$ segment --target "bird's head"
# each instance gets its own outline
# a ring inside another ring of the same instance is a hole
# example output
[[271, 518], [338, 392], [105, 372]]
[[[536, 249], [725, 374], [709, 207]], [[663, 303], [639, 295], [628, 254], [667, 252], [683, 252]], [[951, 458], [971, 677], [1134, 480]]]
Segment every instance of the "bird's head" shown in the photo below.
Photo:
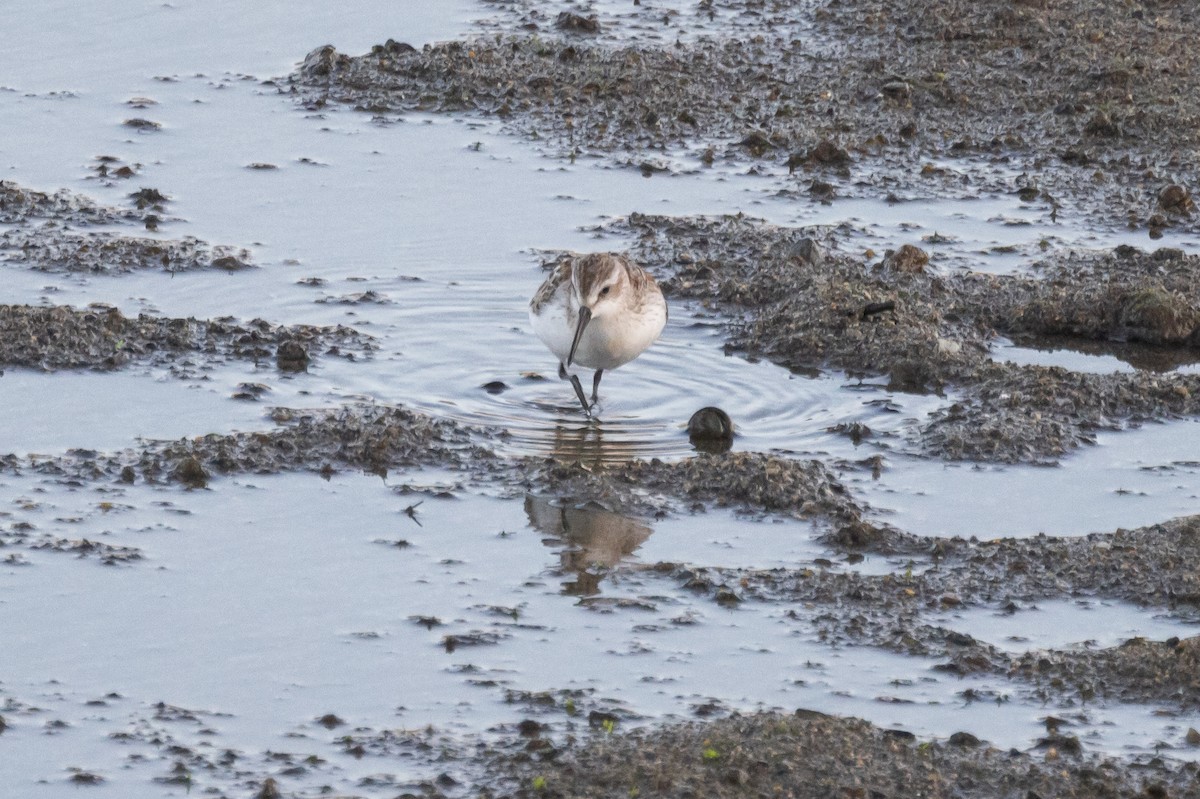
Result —
[[570, 366], [584, 331], [593, 318], [602, 318], [618, 311], [628, 291], [629, 279], [625, 261], [622, 256], [606, 253], [595, 253], [582, 256], [575, 261], [572, 268], [572, 286], [578, 306], [578, 318], [574, 338], [566, 365]]

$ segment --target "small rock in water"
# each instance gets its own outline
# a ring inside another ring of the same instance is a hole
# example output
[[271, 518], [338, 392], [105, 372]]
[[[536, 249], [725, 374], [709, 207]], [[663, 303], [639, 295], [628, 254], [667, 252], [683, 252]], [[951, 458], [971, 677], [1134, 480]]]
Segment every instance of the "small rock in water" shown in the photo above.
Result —
[[270, 391], [269, 386], [261, 383], [242, 383], [238, 385], [238, 389], [232, 396], [233, 399], [248, 401], [256, 401], [264, 394]]
[[715, 601], [720, 605], [724, 607], [735, 607], [742, 602], [742, 598], [733, 591], [727, 588], [719, 588], [714, 597]]
[[134, 201], [135, 206], [140, 210], [147, 208], [162, 208], [160, 207], [171, 199], [155, 188], [148, 187], [144, 187], [130, 194], [129, 198]]
[[128, 127], [138, 130], [147, 131], [160, 130], [161, 124], [153, 121], [141, 118], [126, 119], [123, 124]]
[[489, 382], [481, 386], [487, 393], [497, 395], [502, 393], [510, 387], [508, 385], [499, 380]]
[[345, 724], [345, 722], [335, 714], [330, 713], [322, 716], [317, 719], [317, 723], [323, 726], [327, 729], [332, 729]]
[[564, 31], [580, 33], [598, 33], [601, 27], [597, 16], [593, 14], [586, 17], [575, 13], [564, 11], [559, 14], [555, 21], [555, 27]]
[[525, 719], [518, 723], [517, 728], [520, 735], [526, 737], [538, 737], [543, 729], [543, 725], [536, 721], [529, 719]]
[[191, 488], [205, 488], [209, 480], [209, 474], [195, 457], [188, 457], [180, 461], [173, 473], [175, 479]]
[[829, 182], [818, 179], [814, 179], [810, 184], [809, 189], [809, 194], [815, 199], [819, 201], [826, 202], [830, 201], [836, 197], [836, 188]]
[[213, 260], [212, 265], [214, 268], [223, 269], [227, 271], [238, 271], [251, 268], [250, 264], [234, 256], [225, 256]]
[[436, 626], [440, 626], [444, 623], [439, 618], [431, 616], [421, 615], [408, 617], [410, 620], [425, 627], [430, 630]]
[[297, 372], [306, 371], [310, 359], [307, 351], [303, 345], [293, 340], [286, 340], [277, 347], [277, 366], [284, 372]]
[[70, 781], [78, 785], [87, 785], [91, 786], [98, 785], [104, 782], [104, 778], [101, 776], [92, 772], [78, 770], [70, 777]]
[[970, 733], [961, 731], [952, 734], [947, 741], [952, 745], [962, 747], [971, 748], [978, 747], [981, 743], [981, 739]]
[[707, 406], [695, 412], [689, 420], [687, 427], [690, 441], [698, 451], [715, 454], [726, 452], [731, 448], [734, 435], [734, 427], [730, 416], [722, 409], [712, 406]]

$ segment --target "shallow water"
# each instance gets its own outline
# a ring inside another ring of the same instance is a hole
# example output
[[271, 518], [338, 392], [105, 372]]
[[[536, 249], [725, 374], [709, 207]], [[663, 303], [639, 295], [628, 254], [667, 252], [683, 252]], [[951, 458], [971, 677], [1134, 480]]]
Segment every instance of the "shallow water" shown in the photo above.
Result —
[[981, 539], [1038, 535], [1070, 535], [1112, 531], [1119, 527], [1135, 527], [1193, 513], [1200, 507], [1200, 464], [1195, 457], [1200, 448], [1200, 421], [1189, 419], [1166, 424], [1152, 423], [1126, 431], [1098, 434], [1096, 444], [1084, 447], [1055, 466], [1007, 466], [944, 462], [907, 456], [888, 456], [879, 479], [860, 471], [847, 476], [863, 498], [874, 507], [879, 519], [903, 529], [930, 535], [976, 536]]
[[[43, 191], [65, 187], [119, 207], [136, 188], [152, 185], [171, 197], [168, 221], [157, 235], [248, 247], [259, 270], [237, 273], [151, 273], [116, 277], [45, 274], [4, 263], [4, 302], [110, 303], [130, 312], [352, 325], [379, 339], [370, 361], [319, 360], [308, 374], [290, 376], [232, 361], [189, 381], [146, 367], [114, 374], [7, 372], [0, 379], [0, 452], [51, 453], [74, 447], [117, 450], [137, 440], [265, 428], [268, 406], [321, 407], [361, 398], [406, 404], [445, 418], [509, 428], [505, 454], [556, 454], [593, 461], [690, 454], [684, 423], [696, 408], [717, 403], [734, 416], [738, 447], [848, 462], [883, 455], [881, 475], [847, 468], [843, 474], [879, 519], [920, 534], [993, 536], [1106, 531], [1196, 512], [1200, 422], [1180, 422], [1105, 435], [1055, 468], [954, 466], [913, 456], [908, 440], [915, 424], [953, 398], [899, 395], [833, 372], [811, 377], [724, 354], [719, 321], [677, 304], [662, 342], [602, 382], [601, 423], [586, 425], [525, 318], [544, 250], [623, 248], [594, 227], [626, 213], [746, 213], [783, 224], [828, 225], [843, 249], [881, 251], [910, 241], [933, 251], [935, 267], [1014, 272], [1049, 248], [1149, 244], [1128, 231], [1096, 231], [1007, 195], [888, 201], [865, 190], [827, 206], [790, 194], [784, 167], [757, 176], [729, 166], [700, 171], [681, 154], [677, 173], [649, 178], [602, 160], [565, 163], [479, 119], [409, 115], [378, 120], [340, 109], [306, 114], [266, 83], [327, 40], [353, 54], [389, 37], [417, 44], [474, 30], [477, 3], [378, 3], [358, 17], [297, 3], [284, 15], [256, 7], [110, 3], [17, 10], [7, 16], [10, 70], [0, 74], [0, 117], [9, 120], [0, 149], [1, 176]], [[37, 796], [66, 795], [72, 766], [102, 774], [98, 795], [185, 795], [187, 786], [151, 781], [169, 775], [176, 755], [150, 742], [158, 733], [200, 752], [234, 749], [256, 764], [278, 751], [314, 753], [327, 762], [286, 778], [290, 791], [325, 785], [388, 796], [358, 780], [385, 771], [401, 782], [429, 771], [406, 755], [352, 759], [314, 719], [330, 712], [369, 730], [434, 726], [457, 735], [479, 734], [537, 711], [505, 702], [508, 691], [580, 691], [579, 706], [623, 707], [631, 717], [687, 716], [711, 699], [727, 708], [810, 707], [940, 736], [965, 728], [1002, 746], [1031, 746], [1046, 708], [1009, 700], [981, 711], [959, 696], [967, 686], [1013, 698], [1012, 684], [936, 679], [927, 662], [862, 648], [830, 649], [806, 624], [764, 604], [726, 611], [637, 566], [662, 561], [733, 567], [796, 566], [829, 557], [806, 524], [716, 512], [648, 523], [550, 498], [502, 502], [454, 486], [455, 477], [429, 471], [380, 480], [343, 475], [327, 483], [309, 475], [219, 480], [210, 491], [67, 488], [5, 475], [0, 485], [0, 538], [27, 520], [40, 535], [136, 546], [145, 558], [123, 567], [38, 549], [0, 565], [0, 624], [17, 644], [0, 654], [0, 710], [10, 727], [0, 738], [0, 782]], [[1082, 733], [1098, 751], [1144, 751], [1180, 737], [1179, 723], [1142, 707], [1092, 707]], [[1120, 636], [1192, 634], [1186, 622], [1110, 606]], [[1042, 608], [1024, 633], [1036, 647], [1077, 643], [1054, 636], [1079, 610]], [[999, 646], [1013, 635], [984, 612], [955, 617], [953, 623]], [[99, 154], [140, 165], [136, 179], [101, 182], [91, 170]], [[828, 428], [859, 420], [876, 434], [858, 447]], [[241, 381], [271, 386], [261, 404], [229, 399]], [[475, 632], [497, 643], [445, 651], [442, 637]], [[120, 123], [136, 115], [162, 123], [161, 131], [138, 134]], [[871, 557], [850, 569], [885, 573], [905, 566]], [[197, 711], [195, 719], [154, 707], [159, 701]], [[231, 775], [206, 783], [249, 794]], [[425, 614], [447, 623], [429, 630], [409, 618]], [[128, 45], [95, 34], [110, 30], [131, 34]], [[156, 100], [145, 110], [126, 105], [133, 96]], [[550, 720], [571, 724], [560, 700]], [[430, 493], [396, 494], [403, 483]], [[600, 13], [633, 13], [607, 2]], [[352, 302], [371, 290], [382, 302]], [[44, 26], [45, 12], [67, 24]], [[1196, 250], [1187, 239], [1161, 242]]]
[[1142, 369], [1161, 372], [1172, 371], [1182, 374], [1200, 374], [1200, 363], [1191, 352], [1187, 351], [1165, 353], [1136, 345], [1099, 346], [1086, 350], [1058, 347], [1050, 343], [1043, 347], [1020, 347], [1005, 341], [999, 341], [993, 353], [993, 360], [1024, 365], [1055, 366], [1078, 372], [1103, 374], [1120, 373], [1130, 373]]
[[[1139, 636], [1154, 640], [1163, 640], [1180, 633], [1180, 617], [1116, 602], [1092, 600], [1065, 601], [1041, 601], [1015, 611], [986, 608], [959, 610], [936, 618], [939, 624], [980, 638], [1002, 649], [1018, 654], [1033, 649], [1109, 648]], [[1194, 635], [1200, 620], [1184, 619], [1184, 631], [1190, 627]]]
[[[989, 708], [985, 720], [962, 691], [1011, 698], [1017, 687], [998, 678], [951, 679], [932, 670], [935, 661], [864, 649], [834, 649], [820, 640], [805, 613], [751, 602], [728, 611], [652, 572], [613, 567], [633, 550], [635, 562], [694, 553], [695, 565], [800, 565], [831, 554], [812, 544], [808, 524], [793, 522], [748, 526], [727, 511], [647, 524], [584, 507], [489, 499], [459, 490], [442, 499], [446, 475], [418, 474], [385, 483], [373, 477], [293, 475], [231, 479], [205, 491], [129, 487], [97, 491], [5, 478], [5, 526], [27, 522], [35, 539], [64, 535], [139, 549], [143, 558], [124, 566], [104, 566], [95, 558], [35, 549], [2, 573], [0, 605], [8, 628], [19, 618], [18, 644], [5, 654], [2, 695], [8, 728], [3, 743], [15, 756], [0, 759], [0, 782], [33, 795], [56, 795], [74, 766], [104, 777], [103, 795], [167, 795], [177, 793], [150, 781], [170, 775], [175, 761], [190, 763], [199, 785], [236, 788], [236, 774], [215, 767], [208, 773], [170, 744], [212, 760], [227, 748], [252, 761], [263, 751], [315, 754], [327, 763], [305, 775], [288, 775], [287, 786], [332, 783], [342, 789], [375, 772], [405, 773], [404, 760], [341, 757], [337, 738], [433, 724], [445, 733], [476, 734], [512, 726], [530, 716], [559, 725], [571, 722], [567, 694], [581, 715], [600, 707], [632, 721], [649, 716], [691, 717], [698, 708], [804, 708], [862, 716], [928, 735], [968, 729], [1000, 746], [1026, 747], [1037, 736], [1042, 709], [1011, 700]], [[1004, 646], [1016, 628], [1042, 646], [1074, 644], [1080, 635], [1110, 639], [1175, 631], [1180, 626], [1112, 603], [1089, 613], [1119, 615], [1119, 625], [1065, 628], [1081, 607], [1053, 603], [1022, 613], [1047, 619], [1006, 626], [983, 610], [958, 613], [940, 622]], [[1077, 731], [1099, 749], [1146, 751], [1154, 740], [1173, 740], [1177, 720], [1153, 715], [1152, 708], [1110, 706], [1091, 709]], [[525, 690], [557, 697], [552, 705], [511, 700]], [[330, 730], [315, 721], [331, 712], [349, 726]], [[411, 518], [403, 509], [420, 501]]]

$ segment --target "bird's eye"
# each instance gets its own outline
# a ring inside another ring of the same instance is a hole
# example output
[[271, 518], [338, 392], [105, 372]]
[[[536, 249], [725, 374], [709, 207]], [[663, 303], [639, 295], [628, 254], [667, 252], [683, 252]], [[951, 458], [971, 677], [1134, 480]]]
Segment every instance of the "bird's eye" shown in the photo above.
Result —
[[611, 287], [609, 286], [605, 286], [600, 292], [600, 296], [605, 296], [609, 294]]

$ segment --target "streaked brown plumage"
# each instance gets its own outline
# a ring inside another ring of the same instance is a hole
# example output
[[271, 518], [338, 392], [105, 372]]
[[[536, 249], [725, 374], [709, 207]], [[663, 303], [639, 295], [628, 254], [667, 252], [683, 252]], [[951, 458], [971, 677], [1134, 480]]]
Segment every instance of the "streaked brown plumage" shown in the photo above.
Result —
[[[559, 360], [559, 377], [570, 379], [583, 408], [588, 414], [598, 397], [598, 387], [603, 370], [616, 368], [634, 359], [660, 336], [668, 315], [665, 300], [654, 278], [625, 256], [611, 253], [594, 253], [565, 259], [538, 289], [530, 303], [530, 319], [535, 332]], [[567, 370], [576, 364], [595, 370], [591, 403], [587, 400], [577, 376]]]

